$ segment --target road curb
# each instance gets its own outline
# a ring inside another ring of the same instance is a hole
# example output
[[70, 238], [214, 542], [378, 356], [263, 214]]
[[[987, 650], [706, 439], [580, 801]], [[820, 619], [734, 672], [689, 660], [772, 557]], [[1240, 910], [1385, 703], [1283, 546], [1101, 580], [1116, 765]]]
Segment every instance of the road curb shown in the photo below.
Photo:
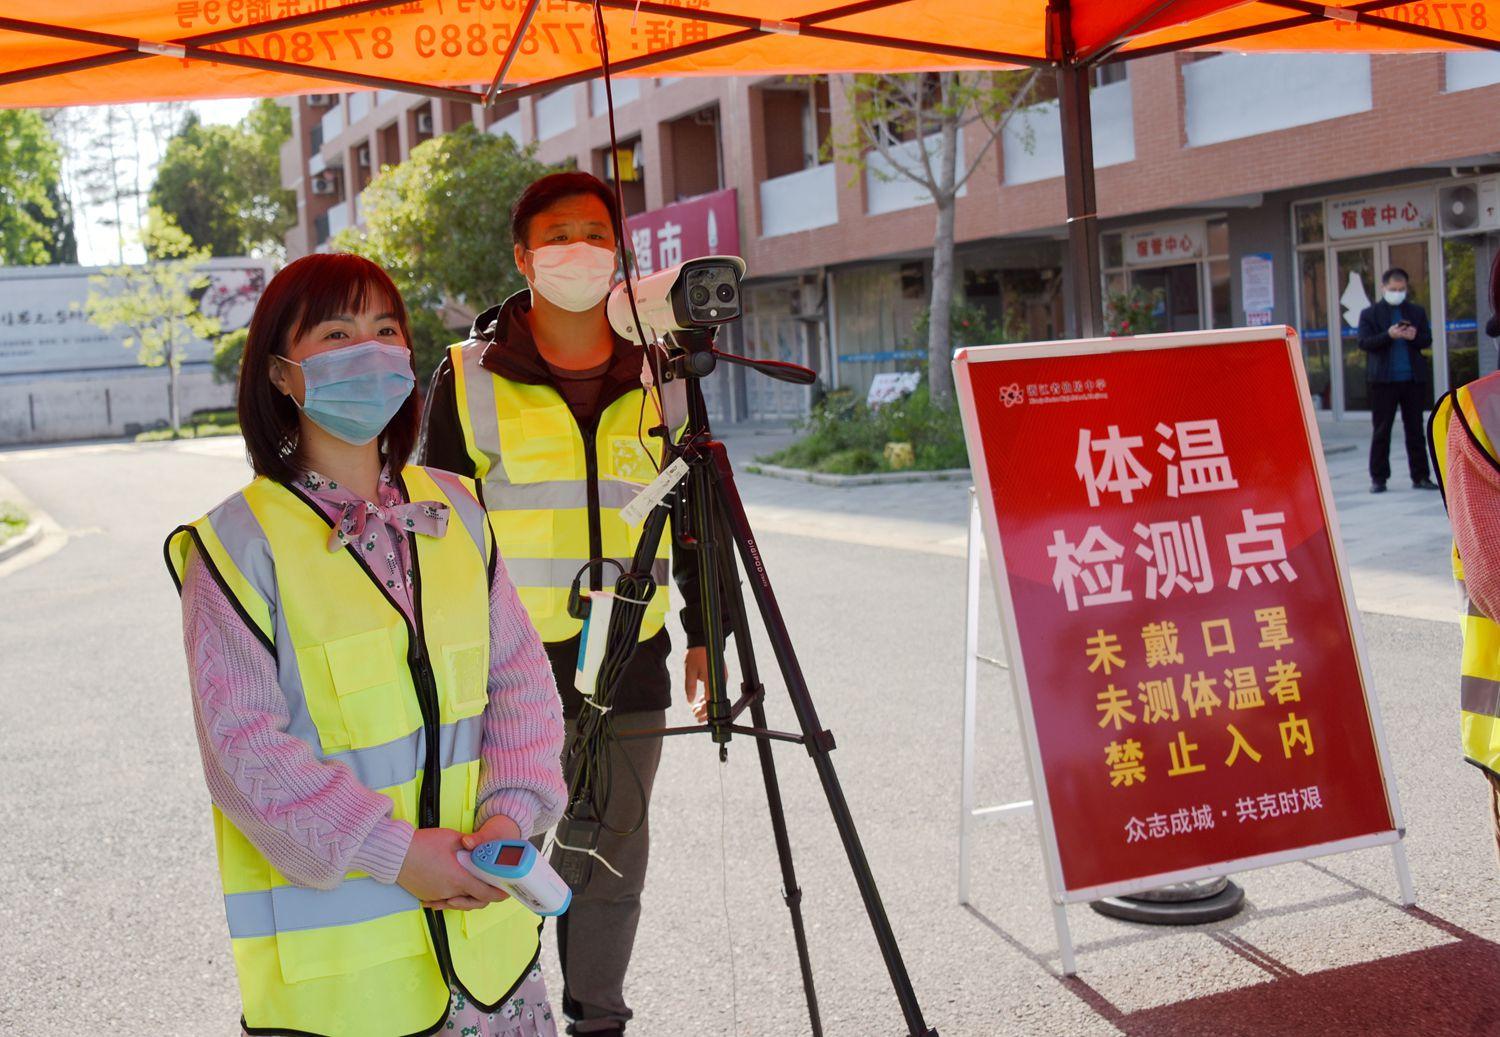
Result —
[[[759, 462], [744, 465], [745, 472], [769, 477], [833, 487], [845, 487], [947, 481], [973, 478], [970, 469], [955, 469], [907, 472], [873, 473], [858, 475], [843, 475], [816, 472]], [[1359, 448], [1357, 444], [1338, 444], [1322, 447], [1325, 456], [1354, 452]]]
[[0, 497], [21, 507], [30, 518], [27, 528], [0, 546], [0, 579], [42, 560], [61, 549], [69, 539], [68, 533], [59, 526], [51, 516], [41, 509], [12, 482], [0, 475]]
[[968, 468], [941, 470], [844, 475], [817, 472], [757, 462], [745, 466], [745, 472], [793, 481], [798, 481], [827, 486], [842, 487], [959, 480], [972, 478], [972, 473]]
[[4, 544], [0, 544], [0, 562], [3, 562], [19, 554], [40, 540], [42, 533], [42, 527], [40, 523], [32, 520], [21, 533], [7, 540]]

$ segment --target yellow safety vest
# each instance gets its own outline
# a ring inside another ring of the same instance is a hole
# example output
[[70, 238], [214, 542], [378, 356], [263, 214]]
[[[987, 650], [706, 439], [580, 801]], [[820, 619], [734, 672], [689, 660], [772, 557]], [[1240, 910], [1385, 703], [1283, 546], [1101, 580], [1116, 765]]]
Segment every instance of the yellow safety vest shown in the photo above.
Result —
[[[590, 558], [612, 558], [627, 572], [644, 524], [628, 524], [619, 512], [659, 471], [662, 442], [649, 431], [665, 422], [676, 436], [685, 420], [681, 381], [672, 383], [663, 392], [669, 417], [664, 421], [654, 395], [639, 388], [610, 403], [600, 415], [592, 442], [585, 438], [565, 401], [553, 387], [516, 382], [488, 371], [480, 362], [487, 343], [473, 340], [449, 347], [458, 414], [467, 452], [482, 483], [500, 555], [543, 642], [561, 642], [579, 634], [582, 624], [566, 611], [570, 586]], [[661, 631], [669, 605], [669, 535], [663, 533], [651, 572], [657, 586], [641, 624], [641, 641]], [[595, 568], [604, 588], [612, 587], [619, 571], [608, 565]], [[591, 528], [591, 494], [595, 495], [597, 525]], [[582, 589], [591, 587], [586, 572]]]
[[[489, 581], [494, 551], [489, 525], [469, 479], [412, 465], [400, 475], [410, 501], [436, 500], [451, 507], [446, 536], [413, 538], [415, 625], [409, 622], [353, 544], [335, 552], [327, 548], [331, 522], [300, 489], [260, 477], [197, 521], [172, 531], [164, 550], [178, 589], [195, 550], [251, 630], [273, 656], [290, 712], [288, 733], [306, 743], [319, 759], [346, 763], [363, 784], [393, 800], [393, 817], [419, 826], [473, 831], [489, 664]], [[427, 912], [403, 889], [352, 871], [330, 891], [297, 886], [281, 875], [232, 822], [214, 809], [215, 834], [228, 923], [248, 1032], [375, 1036], [433, 1033], [446, 1022], [451, 984], [488, 1011], [506, 1001], [534, 965], [539, 947], [539, 919], [512, 898], [476, 911]]]
[[[1496, 776], [1500, 776], [1500, 622], [1481, 613], [1464, 592], [1463, 649], [1461, 668], [1461, 738], [1465, 759]], [[1494, 433], [1500, 432], [1500, 373], [1494, 373], [1445, 394], [1435, 406], [1429, 431], [1434, 464], [1440, 482], [1446, 481], [1449, 429], [1455, 408], [1468, 435], [1492, 462], [1500, 466], [1500, 454], [1496, 453]], [[1464, 588], [1464, 569], [1455, 544], [1452, 556], [1453, 572], [1461, 592]]]

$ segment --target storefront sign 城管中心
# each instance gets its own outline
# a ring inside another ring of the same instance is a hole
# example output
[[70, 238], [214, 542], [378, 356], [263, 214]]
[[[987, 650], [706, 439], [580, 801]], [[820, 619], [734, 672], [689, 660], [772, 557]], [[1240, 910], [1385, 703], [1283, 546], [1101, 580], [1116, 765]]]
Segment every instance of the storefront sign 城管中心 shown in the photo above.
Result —
[[1203, 221], [1185, 221], [1128, 231], [1123, 235], [1124, 261], [1127, 266], [1161, 265], [1175, 262], [1189, 262], [1202, 258], [1206, 254], [1207, 224]]
[[1326, 203], [1325, 225], [1328, 239], [1342, 240], [1376, 235], [1430, 230], [1434, 225], [1434, 189], [1429, 185], [1376, 192], [1338, 199], [1329, 199]]
[[1279, 327], [1180, 334], [1146, 348], [1109, 340], [966, 349], [955, 364], [969, 447], [1019, 693], [1054, 897], [1074, 901], [1397, 839], [1399, 815], [1360, 649], [1348, 583], [1328, 517], [1332, 512], [1295, 337]]

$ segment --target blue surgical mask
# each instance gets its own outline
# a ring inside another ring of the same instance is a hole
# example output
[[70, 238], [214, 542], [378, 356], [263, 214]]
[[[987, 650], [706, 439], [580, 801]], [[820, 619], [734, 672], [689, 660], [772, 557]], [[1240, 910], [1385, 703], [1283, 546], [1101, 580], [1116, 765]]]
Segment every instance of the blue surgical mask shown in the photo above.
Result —
[[303, 368], [305, 392], [301, 410], [309, 419], [329, 433], [353, 445], [365, 445], [378, 436], [410, 395], [415, 384], [410, 351], [403, 347], [373, 340], [316, 354], [300, 364], [282, 357], [283, 362]]

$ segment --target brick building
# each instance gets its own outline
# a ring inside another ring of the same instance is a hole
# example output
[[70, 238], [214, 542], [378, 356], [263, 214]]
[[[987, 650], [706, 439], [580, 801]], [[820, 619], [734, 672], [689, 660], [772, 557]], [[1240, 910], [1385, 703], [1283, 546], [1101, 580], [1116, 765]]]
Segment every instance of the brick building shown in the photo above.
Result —
[[[1458, 53], [1446, 55], [1165, 54], [1097, 71], [1093, 113], [1106, 294], [1139, 287], [1159, 298], [1154, 318], [1163, 331], [1285, 322], [1302, 332], [1312, 392], [1320, 405], [1343, 415], [1367, 408], [1363, 363], [1350, 326], [1389, 265], [1410, 271], [1414, 296], [1433, 316], [1436, 391], [1496, 368], [1496, 346], [1479, 333], [1488, 317], [1483, 281], [1500, 237], [1500, 54]], [[875, 373], [908, 365], [925, 350], [911, 328], [926, 303], [934, 219], [931, 201], [909, 183], [821, 160], [820, 142], [847, 117], [842, 80], [634, 79], [614, 83], [620, 155], [612, 161], [602, 84], [596, 82], [510, 102], [488, 116], [467, 105], [383, 92], [294, 98], [294, 134], [282, 154], [283, 181], [298, 192], [299, 221], [286, 238], [291, 256], [324, 246], [330, 234], [360, 219], [359, 195], [379, 166], [400, 161], [418, 142], [467, 122], [538, 145], [538, 157], [612, 177], [618, 163], [637, 252], [660, 265], [688, 256], [666, 235], [710, 211], [727, 213], [735, 227], [709, 221], [708, 242], [735, 241], [747, 262], [747, 317], [733, 332], [732, 349], [813, 365], [827, 385], [864, 390]], [[1034, 338], [1065, 337], [1065, 240], [1060, 131], [1056, 101], [1042, 100], [1012, 121], [1002, 140], [983, 157], [957, 204], [957, 286], [966, 298]], [[715, 376], [710, 402], [721, 418], [785, 417], [805, 410], [809, 392], [734, 370]], [[972, 126], [960, 144], [960, 157], [984, 146], [983, 127]]]

